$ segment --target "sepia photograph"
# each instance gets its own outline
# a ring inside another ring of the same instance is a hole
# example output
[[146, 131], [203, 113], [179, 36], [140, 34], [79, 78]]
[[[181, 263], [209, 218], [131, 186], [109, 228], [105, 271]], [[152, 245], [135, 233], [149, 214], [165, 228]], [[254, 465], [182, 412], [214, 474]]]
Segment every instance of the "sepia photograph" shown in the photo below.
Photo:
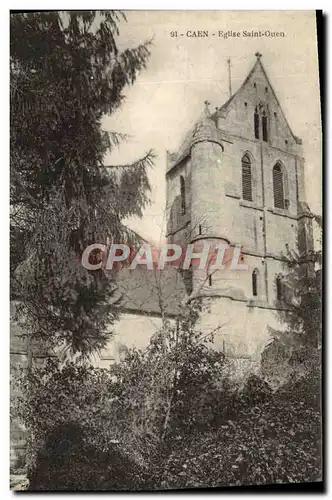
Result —
[[323, 487], [322, 334], [322, 250], [323, 246], [321, 85], [319, 39], [322, 14], [313, 10], [234, 11], [137, 10], [10, 11], [10, 487], [11, 491], [82, 492], [221, 490], [229, 492], [263, 488]]

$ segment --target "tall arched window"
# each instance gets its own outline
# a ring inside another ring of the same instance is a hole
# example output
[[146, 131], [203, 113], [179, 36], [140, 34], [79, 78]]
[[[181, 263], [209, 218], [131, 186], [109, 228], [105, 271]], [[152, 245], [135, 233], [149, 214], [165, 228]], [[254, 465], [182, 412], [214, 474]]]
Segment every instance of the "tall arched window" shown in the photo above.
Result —
[[185, 181], [183, 176], [180, 176], [180, 188], [181, 206], [181, 215], [184, 215], [186, 212], [186, 198], [185, 185]]
[[[269, 122], [268, 117], [269, 115], [268, 110], [268, 106], [264, 102], [260, 102], [255, 108], [254, 117], [254, 130], [255, 138], [259, 140], [261, 134], [263, 141], [268, 142], [268, 134], [269, 136], [268, 125]], [[260, 129], [261, 126], [261, 131]]]
[[274, 206], [277, 208], [285, 208], [284, 184], [284, 180], [283, 171], [281, 165], [277, 163], [274, 167], [273, 170], [273, 180], [274, 202]]
[[256, 106], [254, 116], [254, 128], [255, 138], [258, 139], [259, 139], [259, 114]]
[[268, 124], [267, 117], [265, 112], [264, 110], [262, 117], [262, 135], [263, 141], [268, 142]]
[[258, 294], [258, 273], [257, 269], [255, 269], [252, 274], [252, 290], [253, 296], [257, 296]]
[[250, 158], [248, 154], [245, 154], [242, 159], [242, 193], [243, 199], [248, 201], [252, 201], [252, 181], [251, 162]]

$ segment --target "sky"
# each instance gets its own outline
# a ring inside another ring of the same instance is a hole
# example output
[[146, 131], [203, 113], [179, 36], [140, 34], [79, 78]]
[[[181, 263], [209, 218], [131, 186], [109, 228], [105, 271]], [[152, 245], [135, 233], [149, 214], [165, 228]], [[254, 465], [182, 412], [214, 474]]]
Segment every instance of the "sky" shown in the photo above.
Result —
[[[130, 141], [106, 158], [106, 164], [125, 164], [142, 156], [151, 148], [158, 154], [154, 167], [148, 171], [152, 188], [150, 205], [145, 210], [143, 219], [130, 219], [127, 224], [149, 241], [157, 243], [165, 226], [166, 162], [166, 150], [176, 151], [189, 129], [202, 114], [205, 100], [209, 100], [211, 111], [223, 104], [229, 96], [227, 58], [231, 59], [232, 94], [238, 89], [256, 61], [255, 52], [261, 52], [264, 67], [294, 134], [302, 139], [305, 164], [307, 202], [314, 213], [321, 213], [321, 127], [318, 68], [315, 15], [314, 11], [127, 11], [127, 23], [121, 23], [118, 43], [120, 50], [133, 47], [149, 39], [153, 39], [153, 46], [146, 70], [142, 71], [134, 85], [125, 90], [126, 100], [119, 110], [111, 116], [104, 119], [103, 129], [125, 133], [131, 136]], [[225, 39], [211, 34], [229, 30], [234, 31], [256, 31], [285, 32], [285, 37], [263, 37], [259, 38], [239, 37]], [[186, 36], [188, 30], [208, 30], [210, 36], [205, 38]], [[172, 37], [174, 30], [185, 35]]]

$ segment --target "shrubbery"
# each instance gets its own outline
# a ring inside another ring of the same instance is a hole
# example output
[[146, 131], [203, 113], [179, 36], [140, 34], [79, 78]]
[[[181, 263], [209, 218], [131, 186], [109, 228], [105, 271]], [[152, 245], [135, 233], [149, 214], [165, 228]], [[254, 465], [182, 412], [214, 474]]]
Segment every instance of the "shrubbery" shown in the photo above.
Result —
[[[169, 488], [211, 487], [315, 481], [321, 479], [321, 432], [320, 421], [321, 417], [319, 405], [311, 407], [303, 397], [303, 393], [298, 393], [299, 385], [289, 386], [286, 394], [283, 390], [273, 393], [265, 390], [253, 389], [253, 383], [259, 386], [263, 385], [260, 380], [252, 377], [244, 388], [235, 397], [232, 419], [226, 420], [216, 430], [194, 436], [189, 442], [176, 444], [170, 455], [164, 468], [163, 486]], [[307, 378], [300, 381], [304, 391], [311, 379]]]
[[38, 453], [36, 460], [36, 465], [30, 472], [30, 482], [29, 489], [33, 491], [38, 490], [70, 491], [81, 490], [86, 491], [101, 490], [139, 490], [144, 481], [144, 474], [140, 467], [131, 460], [121, 450], [118, 444], [111, 444], [106, 452], [95, 446], [88, 444], [89, 440], [81, 427], [74, 422], [54, 428], [48, 435], [43, 447]]
[[212, 336], [204, 335], [194, 329], [200, 309], [186, 307], [185, 316], [174, 324], [166, 322], [145, 351], [129, 350], [122, 362], [102, 371], [87, 365], [86, 357], [104, 347], [110, 338], [110, 327], [118, 317], [118, 309], [114, 304], [114, 282], [101, 271], [91, 274], [81, 266], [81, 254], [90, 243], [103, 240], [106, 235], [135, 243], [138, 237], [123, 224], [132, 215], [141, 216], [148, 199], [149, 183], [146, 169], [153, 164], [155, 155], [150, 151], [131, 165], [105, 169], [105, 155], [113, 150], [126, 136], [101, 130], [102, 117], [120, 108], [126, 88], [147, 65], [151, 42], [120, 52], [117, 43], [120, 19], [125, 16], [115, 11], [68, 12], [68, 25], [64, 26], [62, 12], [15, 14], [11, 18], [11, 284], [12, 297], [20, 303], [17, 316], [29, 339], [42, 341], [44, 348], [66, 346], [70, 353], [79, 354], [85, 364], [69, 363], [60, 368], [53, 359], [44, 366], [13, 374], [13, 383], [20, 385], [13, 398], [12, 417], [21, 419], [28, 431], [28, 474], [31, 490], [108, 490], [178, 488], [312, 480], [320, 478], [320, 424], [319, 377], [312, 368], [318, 366], [319, 360], [310, 367], [310, 360], [320, 344], [320, 281], [310, 275], [303, 277], [295, 265], [292, 281], [302, 298], [302, 305], [292, 307], [287, 334], [295, 347], [277, 350], [283, 366], [277, 360], [272, 373], [270, 359], [262, 367], [266, 380], [296, 373], [294, 381], [274, 391], [262, 380], [251, 376], [242, 388], [229, 378], [230, 366], [224, 355], [211, 349]]
[[209, 344], [213, 338], [203, 337], [195, 328], [195, 313], [191, 315], [174, 325], [165, 323], [164, 328], [153, 338], [145, 351], [128, 350], [122, 362], [112, 365], [109, 370], [98, 369], [85, 365], [68, 364], [60, 369], [54, 361], [49, 361], [44, 368], [34, 368], [28, 376], [19, 376], [26, 397], [16, 402], [14, 410], [25, 422], [30, 431], [29, 468], [30, 489], [59, 490], [78, 489], [87, 490], [158, 489], [294, 482], [320, 479], [320, 400], [317, 396], [320, 392], [319, 376], [312, 371], [273, 391], [269, 385], [257, 376], [251, 375], [241, 387], [229, 378], [229, 364], [222, 353], [214, 351]]

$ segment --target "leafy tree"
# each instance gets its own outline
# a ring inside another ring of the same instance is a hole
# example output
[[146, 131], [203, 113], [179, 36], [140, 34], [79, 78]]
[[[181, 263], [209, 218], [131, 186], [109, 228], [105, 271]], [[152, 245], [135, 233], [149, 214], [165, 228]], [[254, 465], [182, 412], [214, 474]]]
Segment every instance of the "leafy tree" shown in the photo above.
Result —
[[170, 454], [165, 458], [159, 484], [165, 488], [206, 488], [251, 485], [292, 483], [312, 481], [320, 481], [322, 476], [320, 444], [321, 436], [319, 426], [320, 414], [307, 407], [299, 400], [293, 400], [294, 392], [290, 395], [275, 393], [273, 396], [265, 393], [263, 398], [259, 390], [252, 391], [246, 386], [235, 398], [234, 406], [236, 410], [231, 418], [223, 420], [218, 428], [194, 435], [184, 445], [183, 441], [175, 442]]
[[[161, 474], [165, 456], [173, 446], [174, 440], [187, 440], [190, 435], [212, 428], [221, 408], [225, 409], [227, 400], [232, 392], [228, 380], [228, 366], [223, 354], [210, 348], [213, 333], [206, 336], [194, 328], [201, 307], [196, 303], [189, 308], [185, 315], [174, 324], [166, 322], [154, 336], [145, 350], [128, 349], [122, 361], [111, 365], [108, 370], [95, 368], [87, 364], [67, 363], [61, 367], [56, 360], [49, 359], [44, 366], [33, 366], [29, 371], [16, 370], [13, 381], [20, 395], [12, 403], [12, 416], [23, 421], [29, 431], [29, 477], [37, 478], [39, 468], [48, 469], [46, 457], [52, 457], [46, 449], [51, 435], [62, 431], [68, 425], [78, 426], [80, 430], [80, 451], [75, 453], [82, 456], [82, 470], [79, 464], [75, 464], [78, 484], [82, 482], [79, 471], [84, 475], [86, 450], [97, 449], [101, 453], [119, 453], [141, 471], [142, 480], [157, 481], [156, 477]], [[54, 471], [54, 481], [60, 481]]]
[[[250, 376], [246, 382], [239, 385], [229, 379], [230, 366], [222, 353], [214, 351], [209, 344], [213, 335], [204, 337], [194, 326], [201, 307], [197, 303], [191, 305], [176, 323], [165, 323], [152, 339], [146, 350], [128, 349], [122, 361], [111, 365], [109, 370], [95, 368], [86, 364], [68, 363], [61, 368], [57, 362], [51, 360], [42, 368], [35, 367], [25, 374], [17, 372], [22, 396], [14, 401], [12, 413], [24, 419], [30, 431], [29, 476], [31, 489], [57, 490], [76, 489], [155, 489], [204, 487], [315, 481], [321, 478], [320, 438], [320, 413], [315, 403], [320, 395], [309, 390], [306, 377], [286, 385], [274, 392], [268, 384], [256, 376]], [[31, 390], [24, 390], [29, 383]]]
[[[321, 343], [322, 303], [322, 282], [321, 278], [322, 256], [322, 251], [313, 249], [305, 254], [288, 253], [288, 260], [285, 271], [285, 283], [293, 293], [294, 299], [288, 302], [286, 308], [280, 312], [281, 319], [287, 326], [287, 330], [297, 336], [297, 340], [301, 345], [315, 348], [319, 347]], [[316, 215], [315, 220], [317, 221], [320, 231], [322, 226], [321, 218]]]
[[11, 78], [11, 139], [11, 295], [18, 304], [17, 318], [31, 338], [48, 342], [50, 346], [66, 346], [71, 352], [86, 355], [104, 346], [110, 334], [109, 327], [118, 316], [112, 302], [114, 279], [106, 278], [102, 270], [90, 272], [83, 268], [80, 261], [83, 250], [91, 243], [105, 243], [108, 235], [117, 240], [135, 242], [135, 235], [122, 223], [125, 218], [134, 214], [140, 216], [148, 200], [149, 183], [146, 169], [153, 164], [154, 153], [150, 151], [132, 165], [104, 167], [105, 155], [126, 139], [125, 135], [101, 130], [102, 116], [115, 112], [124, 101], [126, 87], [133, 84], [139, 72], [145, 68], [149, 57], [151, 41], [120, 53], [117, 44], [120, 22], [125, 20], [125, 14], [115, 11], [85, 11], [81, 12], [52, 12], [12, 14], [10, 22]]
[[43, 366], [33, 365], [30, 370], [13, 369], [13, 384], [20, 389], [20, 395], [12, 400], [11, 414], [13, 418], [17, 418], [25, 423], [28, 433], [27, 473], [31, 490], [122, 489], [127, 487], [138, 488], [143, 481], [144, 471], [136, 457], [135, 451], [125, 446], [126, 440], [119, 441], [119, 427], [113, 407], [114, 395], [112, 378], [110, 372], [104, 369], [99, 369], [87, 364], [67, 363], [61, 368], [56, 358], [49, 358]]
[[[273, 339], [262, 354], [262, 367], [263, 373], [271, 383], [280, 384], [295, 376], [309, 376], [312, 384], [315, 379], [317, 391], [319, 386], [321, 359], [322, 302], [322, 279], [321, 275], [322, 257], [322, 250], [312, 250], [304, 254], [292, 252], [287, 252], [282, 281], [283, 287], [283, 293], [285, 300], [282, 307], [278, 312], [279, 318], [284, 327], [281, 332], [270, 328], [270, 332]], [[318, 227], [322, 228], [322, 222], [320, 216], [315, 216]]]
[[67, 423], [53, 430], [48, 436], [44, 445], [38, 454], [37, 461], [38, 466], [31, 471], [28, 491], [81, 491], [105, 491], [134, 490], [141, 489], [144, 484], [144, 472], [130, 458], [124, 454], [117, 444], [113, 444], [105, 451], [88, 444], [84, 432], [80, 426], [74, 423]]
[[146, 350], [128, 349], [122, 361], [109, 367], [113, 382], [112, 392], [114, 396], [112, 412], [115, 412], [119, 436], [126, 436], [127, 448], [135, 449], [143, 462], [148, 463], [165, 450], [174, 439], [181, 439], [200, 428], [204, 429], [212, 427], [216, 412], [211, 411], [212, 402], [220, 401], [220, 395], [225, 395], [230, 392], [228, 364], [223, 353], [214, 350], [211, 345], [214, 333], [204, 334], [195, 327], [201, 308], [200, 302], [194, 301], [182, 316], [173, 322], [165, 320], [159, 331], [152, 337]]

